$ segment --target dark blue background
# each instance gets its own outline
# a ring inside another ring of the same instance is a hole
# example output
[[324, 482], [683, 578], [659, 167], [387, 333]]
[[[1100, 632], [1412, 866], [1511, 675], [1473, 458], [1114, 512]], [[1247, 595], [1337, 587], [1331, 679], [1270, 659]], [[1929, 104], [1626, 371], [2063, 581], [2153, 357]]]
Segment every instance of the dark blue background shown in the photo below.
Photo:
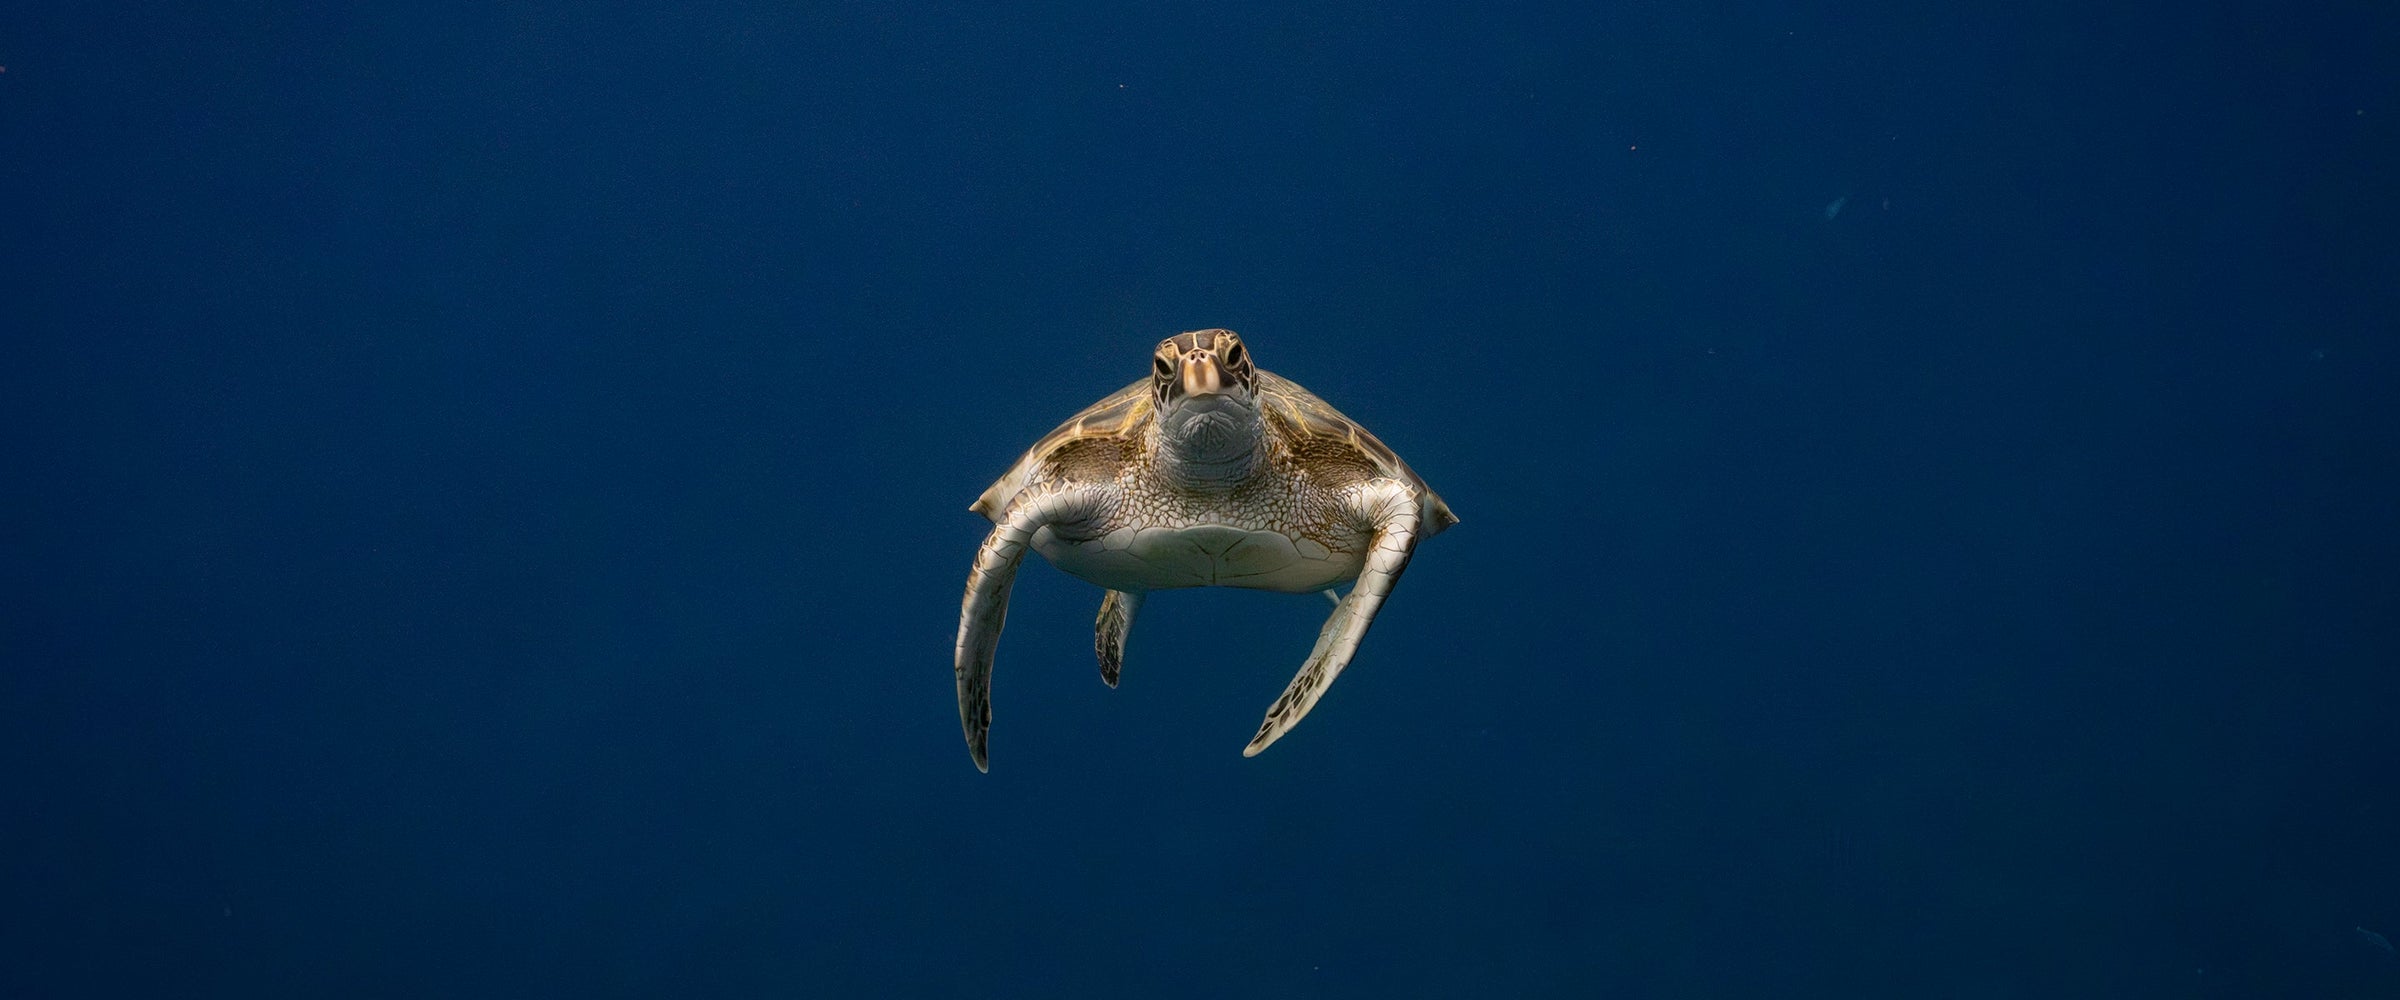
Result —
[[[39, 4], [7, 18], [0, 71], [0, 586], [0, 994], [12, 997], [902, 996], [2394, 997], [2400, 964], [2353, 928], [2400, 938], [2400, 194], [2400, 14], [2368, 3], [1641, 5], [1515, 9], [726, 5], [673, 13], [596, 4]], [[1206, 325], [1242, 330], [1259, 360], [1359, 417], [1411, 460], [1466, 520], [1424, 548], [1350, 674], [1298, 732], [1255, 761], [1236, 754], [1327, 611], [1316, 597], [1181, 591], [1151, 602], [1114, 693], [1090, 663], [1095, 588], [1030, 565], [1000, 655], [992, 774], [977, 775], [959, 738], [948, 662], [964, 569], [986, 526], [964, 508], [1037, 434], [1142, 372], [1157, 337]]]

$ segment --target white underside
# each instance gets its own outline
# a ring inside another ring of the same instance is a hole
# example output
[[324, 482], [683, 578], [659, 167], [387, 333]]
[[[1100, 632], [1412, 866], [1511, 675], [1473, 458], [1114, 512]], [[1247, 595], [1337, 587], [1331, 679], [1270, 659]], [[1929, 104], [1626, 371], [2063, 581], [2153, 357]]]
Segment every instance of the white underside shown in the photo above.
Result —
[[1032, 547], [1063, 571], [1111, 590], [1139, 591], [1206, 586], [1220, 586], [1288, 592], [1315, 592], [1357, 578], [1365, 562], [1365, 552], [1336, 552], [1310, 539], [1295, 540], [1281, 533], [1218, 525], [1197, 525], [1185, 527], [1122, 528], [1098, 539], [1078, 542], [1061, 540], [1047, 526], [1033, 534]]

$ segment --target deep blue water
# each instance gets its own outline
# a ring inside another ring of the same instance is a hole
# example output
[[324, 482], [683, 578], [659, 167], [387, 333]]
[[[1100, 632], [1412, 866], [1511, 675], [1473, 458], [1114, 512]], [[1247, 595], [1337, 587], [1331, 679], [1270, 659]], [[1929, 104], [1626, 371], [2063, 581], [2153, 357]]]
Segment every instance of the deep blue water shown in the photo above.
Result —
[[[1149, 8], [748, 4], [679, 11], [540, 2], [485, 5], [34, 4], [0, 32], [0, 997], [810, 996], [2397, 997], [2400, 912], [2400, 14], [2387, 3], [1699, 5]], [[1095, 587], [1029, 563], [1000, 650], [990, 775], [977, 774], [959, 736], [949, 663], [964, 570], [987, 525], [964, 508], [1036, 435], [1144, 371], [1158, 337], [1213, 325], [1364, 422], [1446, 495], [1465, 523], [1425, 544], [1353, 668], [1296, 733], [1253, 761], [1237, 754], [1328, 610], [1318, 597], [1185, 590], [1149, 602], [1115, 692], [1090, 662]]]

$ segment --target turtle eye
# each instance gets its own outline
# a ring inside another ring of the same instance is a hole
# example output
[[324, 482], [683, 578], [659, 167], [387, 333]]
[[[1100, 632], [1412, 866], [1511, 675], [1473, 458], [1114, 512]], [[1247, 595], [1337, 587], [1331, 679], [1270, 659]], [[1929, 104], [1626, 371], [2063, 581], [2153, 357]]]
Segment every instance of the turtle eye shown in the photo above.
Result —
[[1228, 368], [1237, 369], [1242, 368], [1244, 361], [1244, 350], [1241, 344], [1237, 342], [1230, 346], [1225, 355], [1226, 363]]
[[1154, 359], [1154, 371], [1161, 378], [1173, 376], [1174, 372], [1171, 361], [1166, 356], [1159, 356]]

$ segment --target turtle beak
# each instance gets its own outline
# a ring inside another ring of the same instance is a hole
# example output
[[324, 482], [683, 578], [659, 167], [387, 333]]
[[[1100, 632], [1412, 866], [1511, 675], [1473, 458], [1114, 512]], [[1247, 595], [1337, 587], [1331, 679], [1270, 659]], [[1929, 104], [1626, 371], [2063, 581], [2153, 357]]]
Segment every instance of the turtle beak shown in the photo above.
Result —
[[1181, 366], [1181, 380], [1184, 396], [1200, 396], [1224, 392], [1227, 382], [1224, 371], [1213, 353], [1199, 352], [1182, 360]]

